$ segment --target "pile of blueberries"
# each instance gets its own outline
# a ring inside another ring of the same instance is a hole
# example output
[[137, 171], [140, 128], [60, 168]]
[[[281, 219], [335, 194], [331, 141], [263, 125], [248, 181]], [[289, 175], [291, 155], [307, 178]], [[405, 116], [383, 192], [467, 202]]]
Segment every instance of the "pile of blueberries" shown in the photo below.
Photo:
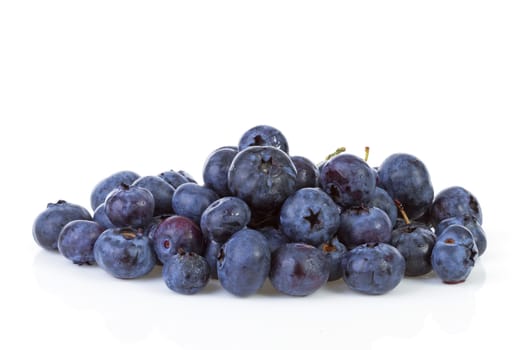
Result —
[[203, 173], [204, 185], [199, 185], [187, 172], [170, 170], [157, 176], [140, 176], [132, 171], [121, 171], [106, 178], [96, 185], [91, 194], [92, 215], [83, 207], [61, 200], [48, 206], [36, 219], [33, 226], [33, 238], [43, 249], [56, 250], [76, 264], [96, 264], [115, 277], [125, 279], [138, 278], [151, 272], [155, 265], [162, 265], [162, 275], [167, 287], [178, 293], [193, 294], [205, 287], [210, 278], [217, 279], [228, 292], [238, 296], [247, 296], [257, 292], [268, 278], [276, 290], [287, 295], [304, 296], [311, 294], [328, 282], [343, 279], [350, 289], [367, 294], [383, 294], [395, 288], [405, 276], [421, 276], [433, 272], [446, 283], [460, 283], [467, 279], [477, 259], [486, 249], [487, 242], [482, 226], [482, 214], [477, 198], [463, 187], [449, 187], [435, 196], [429, 173], [422, 161], [412, 155], [399, 153], [390, 155], [377, 169], [368, 165], [366, 159], [339, 150], [317, 165], [302, 156], [290, 156], [286, 137], [274, 127], [260, 125], [243, 133], [237, 147], [222, 147], [212, 152], [205, 162]]

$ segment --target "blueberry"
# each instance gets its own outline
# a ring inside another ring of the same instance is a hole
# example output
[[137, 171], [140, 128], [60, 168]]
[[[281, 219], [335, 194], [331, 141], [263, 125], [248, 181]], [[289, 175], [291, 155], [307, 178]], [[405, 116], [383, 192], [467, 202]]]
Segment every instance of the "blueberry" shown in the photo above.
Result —
[[460, 217], [466, 215], [473, 216], [482, 225], [482, 213], [481, 208], [477, 199], [471, 192], [459, 186], [455, 186], [446, 189], [438, 193], [432, 205], [431, 214], [432, 223], [436, 226], [440, 222], [445, 219], [453, 217]]
[[432, 250], [434, 246], [436, 238], [433, 232], [427, 227], [419, 224], [414, 225], [408, 224], [409, 225], [404, 225], [397, 229], [393, 230], [391, 244], [398, 249], [405, 259], [406, 265], [405, 276], [418, 276], [426, 274], [432, 270], [431, 259]]
[[370, 206], [379, 208], [383, 210], [388, 216], [391, 221], [392, 225], [395, 225], [398, 215], [398, 211], [395, 203], [388, 193], [383, 189], [379, 187], [376, 187], [373, 197], [370, 203]]
[[152, 193], [154, 200], [154, 216], [162, 215], [173, 214], [172, 201], [173, 194], [175, 190], [172, 186], [160, 177], [158, 176], [145, 176], [139, 178], [133, 182], [132, 187], [140, 187], [146, 189]]
[[193, 252], [199, 255], [203, 255], [205, 247], [205, 241], [201, 231], [197, 225], [191, 219], [184, 217], [175, 215], [163, 219], [157, 226], [155, 230], [151, 232], [151, 237], [153, 241], [153, 246], [158, 258], [162, 263], [166, 263], [171, 256], [175, 255], [181, 249], [188, 253]]
[[129, 185], [139, 178], [139, 175], [131, 171], [121, 171], [111, 175], [104, 179], [99, 182], [92, 191], [91, 196], [91, 206], [94, 211], [98, 206], [104, 202], [108, 194], [116, 188], [123, 183]]
[[276, 290], [282, 293], [293, 296], [306, 296], [312, 294], [326, 283], [329, 277], [330, 272], [330, 268], [328, 260], [320, 250], [310, 245], [303, 243], [289, 243], [282, 246], [272, 254], [272, 260], [271, 269], [269, 277], [272, 284]]
[[106, 213], [105, 208], [105, 203], [101, 203], [95, 210], [93, 216], [93, 220], [105, 229], [110, 228], [115, 228], [115, 225], [111, 222]]
[[224, 243], [236, 232], [245, 227], [250, 222], [251, 214], [249, 207], [244, 201], [236, 197], [224, 197], [212, 203], [202, 214], [200, 223], [201, 229], [205, 236], [220, 243]]
[[280, 206], [288, 196], [295, 192], [296, 180], [297, 173], [293, 163], [286, 153], [274, 147], [266, 146], [254, 146], [245, 149], [237, 154], [230, 167], [228, 174], [228, 185], [233, 195], [238, 197], [245, 201], [251, 208], [257, 211], [267, 211], [274, 210]]
[[205, 259], [201, 256], [191, 252], [186, 254], [182, 249], [179, 253], [169, 259], [164, 265], [162, 271], [162, 275], [165, 282], [169, 289], [181, 294], [191, 295], [197, 293], [207, 285], [210, 277], [210, 269]]
[[106, 214], [109, 219], [115, 226], [120, 227], [130, 226], [135, 227], [145, 227], [153, 217], [155, 203], [154, 198], [150, 191], [141, 187], [129, 186], [125, 184], [121, 184], [118, 188], [114, 189], [108, 196], [105, 203], [105, 208]]
[[266, 226], [257, 230], [267, 239], [270, 249], [272, 253], [285, 244], [290, 242], [287, 236], [284, 235], [279, 229], [272, 226]]
[[447, 240], [445, 239], [451, 238], [459, 244], [470, 247], [476, 247], [476, 254], [477, 252], [477, 248], [475, 244], [475, 239], [471, 232], [465, 226], [461, 225], [454, 224], [447, 227], [440, 233], [437, 240], [442, 241]]
[[230, 196], [231, 192], [228, 187], [228, 171], [231, 164], [238, 151], [236, 147], [221, 147], [210, 154], [205, 162], [203, 172], [203, 178], [205, 186], [213, 190], [221, 197]]
[[91, 214], [84, 208], [78, 205], [67, 202], [63, 200], [60, 200], [56, 203], [49, 203], [44, 211], [38, 215], [34, 222], [32, 230], [33, 237], [37, 244], [46, 249], [51, 250], [56, 250], [59, 235], [63, 227], [68, 223], [74, 220], [92, 220]]
[[320, 184], [322, 189], [331, 196], [336, 203], [345, 208], [367, 205], [373, 197], [375, 191], [376, 183], [374, 172], [366, 162], [362, 159], [353, 155], [347, 154], [341, 154], [332, 158], [325, 163], [320, 172]]
[[393, 289], [399, 284], [403, 277], [405, 272], [405, 260], [399, 251], [395, 248], [388, 244], [382, 243], [367, 243], [356, 247], [346, 253], [342, 259], [343, 279], [350, 289], [366, 294], [377, 295], [386, 293]]
[[291, 159], [297, 171], [296, 186], [297, 190], [302, 188], [311, 187], [319, 187], [319, 171], [317, 167], [313, 162], [306, 158], [301, 156], [292, 156]]
[[247, 296], [257, 292], [263, 285], [269, 273], [271, 257], [271, 253], [266, 240], [262, 234], [257, 231], [250, 229], [243, 229], [234, 234], [223, 246], [220, 251], [217, 264], [218, 278], [222, 286], [229, 292], [237, 296]]
[[220, 250], [222, 246], [222, 244], [212, 240], [211, 240], [207, 242], [207, 245], [205, 251], [204, 256], [209, 266], [210, 270], [210, 278], [217, 280], [218, 279], [217, 268], [217, 263]]
[[176, 189], [182, 184], [190, 182], [188, 179], [179, 173], [173, 170], [169, 170], [161, 173], [157, 175], [169, 184], [175, 189]]
[[192, 175], [187, 172], [183, 170], [179, 170], [178, 173], [184, 177], [187, 181], [187, 182], [192, 183], [197, 183], [197, 182]]
[[357, 208], [347, 209], [341, 213], [341, 220], [338, 232], [338, 239], [349, 248], [365, 243], [381, 242], [386, 243], [390, 242], [392, 230], [392, 226], [390, 220], [385, 212], [378, 208], [373, 207], [369, 208]]
[[281, 231], [293, 242], [302, 242], [316, 246], [331, 239], [336, 233], [339, 227], [340, 218], [338, 207], [329, 196], [319, 188], [302, 188], [286, 199], [281, 209], [280, 217]]
[[154, 267], [156, 263], [156, 257], [151, 242], [148, 237], [141, 234], [136, 230], [128, 228], [108, 229], [103, 232], [96, 241], [94, 247], [94, 256], [98, 265], [107, 272], [117, 278], [128, 279], [137, 278], [148, 274]]
[[287, 154], [289, 151], [288, 143], [284, 135], [280, 131], [273, 127], [265, 125], [260, 125], [252, 128], [245, 132], [242, 136], [239, 142], [239, 152], [247, 148], [247, 147], [256, 146], [272, 146], [278, 148]]
[[340, 242], [337, 238], [333, 238], [332, 240], [326, 243], [320, 244], [319, 248], [323, 253], [327, 259], [329, 266], [329, 274], [328, 281], [332, 281], [340, 279], [342, 276], [342, 269], [341, 262], [343, 257], [347, 250], [346, 246]]
[[193, 220], [196, 224], [200, 224], [201, 215], [210, 204], [219, 199], [216, 193], [210, 189], [206, 188], [194, 183], [187, 183], [179, 186], [175, 191], [172, 198], [172, 208], [177, 215], [183, 216]]
[[478, 251], [471, 233], [464, 226], [456, 225], [451, 225], [444, 230], [438, 238], [432, 252], [431, 259], [432, 266], [435, 272], [444, 283], [453, 284], [464, 282], [469, 275], [474, 265], [478, 255]]
[[483, 255], [487, 247], [487, 241], [485, 233], [483, 229], [475, 217], [468, 215], [464, 215], [460, 217], [454, 217], [442, 220], [436, 227], [436, 235], [439, 236], [443, 230], [449, 226], [456, 224], [461, 225], [467, 228], [472, 234], [474, 238], [476, 245], [478, 249], [479, 256]]
[[423, 162], [414, 156], [408, 154], [398, 153], [390, 156], [381, 164], [378, 172], [380, 185], [390, 196], [392, 199], [397, 200], [402, 203], [409, 218], [413, 220], [422, 216], [432, 203], [434, 192], [429, 173]]
[[58, 249], [62, 255], [74, 263], [79, 265], [86, 264], [93, 264], [95, 261], [93, 251], [94, 245], [97, 239], [105, 229], [95, 222], [88, 220], [74, 220], [65, 225], [61, 231], [58, 240]]

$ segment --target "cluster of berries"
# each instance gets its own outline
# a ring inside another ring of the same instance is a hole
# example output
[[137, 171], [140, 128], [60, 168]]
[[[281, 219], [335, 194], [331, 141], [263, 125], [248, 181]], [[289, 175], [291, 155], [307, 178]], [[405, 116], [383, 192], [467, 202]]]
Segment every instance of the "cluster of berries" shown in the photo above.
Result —
[[368, 294], [383, 294], [395, 288], [405, 276], [420, 276], [433, 272], [446, 283], [465, 282], [479, 256], [485, 251], [487, 245], [478, 200], [463, 187], [449, 187], [435, 196], [429, 173], [422, 161], [412, 155], [399, 153], [391, 155], [377, 168], [367, 165], [367, 150], [365, 159], [339, 150], [317, 165], [302, 156], [289, 156], [288, 141], [277, 128], [262, 125], [254, 127], [243, 134], [237, 146], [216, 148], [205, 161], [203, 173], [204, 185], [199, 185], [187, 172], [170, 170], [155, 176], [141, 176], [131, 171], [117, 172], [96, 185], [91, 194], [92, 214], [83, 207], [60, 200], [39, 214], [33, 225], [33, 238], [43, 248], [56, 250], [76, 264], [96, 264], [117, 278], [137, 278], [148, 274], [157, 264], [163, 265], [162, 274], [167, 287], [179, 293], [193, 294], [205, 287], [211, 277], [218, 280], [227, 291], [239, 297], [257, 293], [268, 277], [277, 291], [294, 296], [308, 296], [329, 281], [341, 279], [353, 290]]

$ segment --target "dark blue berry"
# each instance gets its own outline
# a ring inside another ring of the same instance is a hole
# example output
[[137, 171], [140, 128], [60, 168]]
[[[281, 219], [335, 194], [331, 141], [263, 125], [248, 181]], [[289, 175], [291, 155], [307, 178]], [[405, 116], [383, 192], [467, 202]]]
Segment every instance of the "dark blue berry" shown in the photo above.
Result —
[[175, 189], [176, 189], [182, 184], [190, 182], [188, 179], [179, 173], [173, 170], [169, 170], [161, 173], [157, 175], [169, 184]]
[[376, 207], [383, 210], [387, 214], [391, 221], [392, 225], [395, 225], [398, 215], [398, 211], [395, 202], [385, 190], [379, 187], [376, 187], [373, 198], [370, 203], [370, 207]]
[[190, 295], [197, 293], [207, 285], [210, 277], [210, 269], [205, 259], [201, 256], [191, 252], [186, 254], [182, 249], [179, 253], [169, 259], [164, 265], [162, 271], [162, 275], [165, 282], [169, 289], [181, 294]]
[[280, 215], [281, 231], [293, 242], [302, 242], [316, 246], [331, 239], [337, 232], [340, 220], [339, 209], [330, 197], [319, 188], [304, 188], [299, 190], [288, 198], [284, 203], [281, 209]]
[[168, 217], [162, 218], [155, 230], [150, 232], [154, 248], [158, 258], [162, 263], [166, 263], [172, 256], [178, 253], [181, 249], [186, 252], [193, 252], [199, 255], [203, 255], [205, 247], [205, 241], [201, 231], [197, 225], [191, 219], [181, 216], [176, 215]]
[[209, 239], [214, 240], [220, 243], [224, 243], [236, 232], [246, 227], [246, 225], [250, 222], [251, 214], [249, 207], [244, 201], [236, 197], [224, 197], [212, 203], [202, 214], [200, 224], [203, 234]]
[[455, 217], [442, 220], [436, 227], [436, 235], [439, 236], [443, 230], [452, 225], [461, 225], [467, 228], [472, 234], [474, 238], [476, 245], [478, 249], [479, 256], [483, 255], [487, 247], [487, 240], [484, 229], [480, 225], [475, 217], [468, 215], [464, 215], [460, 217]]
[[140, 177], [139, 175], [134, 172], [130, 171], [121, 171], [111, 175], [104, 179], [99, 182], [92, 191], [91, 196], [91, 208], [94, 210], [101, 204], [106, 200], [107, 195], [121, 184], [123, 183], [129, 185], [131, 185], [134, 181]]
[[131, 228], [108, 229], [102, 233], [96, 241], [94, 247], [94, 256], [97, 264], [107, 272], [117, 278], [128, 279], [137, 278], [146, 275], [153, 269], [156, 264], [156, 257], [150, 239]]
[[471, 192], [459, 186], [455, 186], [446, 189], [438, 193], [432, 205], [431, 212], [431, 218], [432, 222], [436, 227], [439, 222], [445, 219], [453, 217], [460, 217], [466, 215], [473, 216], [482, 225], [482, 213], [481, 208], [477, 199]]
[[356, 247], [346, 253], [342, 259], [343, 279], [350, 289], [367, 294], [376, 295], [383, 294], [393, 289], [399, 284], [403, 277], [405, 272], [405, 260], [399, 251], [395, 248], [388, 244], [382, 243], [368, 243]]
[[84, 208], [78, 205], [67, 202], [63, 200], [60, 200], [56, 203], [49, 203], [44, 211], [38, 215], [34, 222], [32, 230], [33, 237], [37, 244], [46, 249], [53, 250], [57, 250], [57, 243], [59, 235], [63, 227], [68, 223], [74, 220], [92, 220], [91, 214]]
[[234, 157], [237, 155], [238, 151], [236, 147], [221, 147], [210, 154], [205, 162], [203, 172], [203, 178], [205, 186], [216, 192], [219, 196], [223, 197], [232, 195], [228, 185], [228, 172]]
[[331, 196], [336, 203], [345, 208], [367, 205], [373, 197], [375, 191], [376, 183], [375, 174], [368, 164], [362, 159], [353, 155], [347, 154], [341, 154], [332, 158], [325, 163], [320, 172], [320, 184], [322, 189]]
[[239, 142], [239, 152], [247, 148], [247, 147], [256, 146], [272, 146], [278, 148], [287, 154], [289, 151], [288, 143], [284, 135], [280, 131], [273, 127], [265, 125], [260, 125], [252, 128], [245, 132], [241, 138]]
[[178, 215], [186, 217], [192, 220], [197, 224], [200, 224], [201, 215], [210, 204], [219, 199], [218, 195], [210, 189], [194, 183], [187, 183], [179, 186], [175, 191], [172, 198], [172, 203], [173, 211]]
[[329, 263], [322, 251], [310, 245], [303, 243], [289, 243], [282, 246], [272, 254], [272, 263], [269, 277], [272, 284], [276, 290], [282, 293], [293, 296], [306, 296], [312, 294], [326, 283], [329, 277], [330, 271]]
[[220, 251], [217, 264], [218, 278], [222, 286], [229, 292], [238, 296], [247, 296], [257, 292], [263, 285], [269, 273], [271, 257], [271, 253], [266, 240], [262, 234], [257, 231], [250, 229], [244, 229], [234, 234], [223, 246]]
[[402, 203], [407, 214], [410, 219], [416, 219], [422, 216], [432, 203], [434, 192], [429, 173], [423, 162], [412, 155], [399, 153], [389, 156], [381, 165], [378, 172], [380, 185], [390, 196], [392, 199], [397, 200]]
[[93, 252], [95, 242], [105, 229], [94, 221], [84, 220], [76, 220], [70, 222], [63, 227], [58, 239], [58, 249], [62, 255], [74, 263], [79, 265], [86, 264], [93, 264], [95, 260]]
[[234, 159], [228, 173], [228, 185], [233, 195], [238, 197], [245, 201], [251, 208], [257, 211], [270, 211], [280, 207], [286, 198], [290, 195], [295, 192], [296, 180], [296, 169], [288, 155], [282, 151], [274, 147], [266, 146], [255, 146], [247, 148], [239, 153]]
[[406, 265], [405, 276], [418, 276], [426, 274], [432, 270], [431, 259], [432, 250], [434, 246], [436, 238], [433, 232], [428, 227], [421, 225], [415, 225], [407, 224], [392, 231], [391, 245], [398, 249], [405, 259]]
[[433, 249], [431, 257], [431, 261], [433, 269], [442, 281], [448, 284], [454, 284], [463, 282], [466, 280], [475, 264], [478, 255], [478, 251], [471, 233], [464, 226], [456, 225], [451, 225], [444, 230], [437, 239], [436, 243]]
[[349, 248], [365, 243], [377, 243], [382, 242], [386, 243], [390, 242], [392, 230], [392, 226], [390, 220], [387, 215], [383, 210], [374, 207], [368, 208], [357, 208], [347, 209], [341, 213], [341, 220], [338, 232], [338, 239]]
[[154, 198], [149, 190], [139, 187], [131, 187], [125, 184], [122, 184], [110, 193], [106, 199], [105, 206], [106, 215], [113, 224], [118, 227], [132, 226], [133, 227], [145, 227], [153, 217], [155, 203]]
[[317, 167], [313, 162], [306, 158], [301, 156], [292, 156], [291, 159], [297, 171], [296, 186], [297, 190], [302, 188], [311, 187], [319, 187], [319, 171]]
[[152, 193], [154, 200], [154, 216], [173, 214], [172, 201], [173, 194], [175, 190], [172, 186], [160, 177], [158, 176], [146, 176], [138, 178], [135, 182], [131, 185], [135, 187], [140, 187], [146, 189]]

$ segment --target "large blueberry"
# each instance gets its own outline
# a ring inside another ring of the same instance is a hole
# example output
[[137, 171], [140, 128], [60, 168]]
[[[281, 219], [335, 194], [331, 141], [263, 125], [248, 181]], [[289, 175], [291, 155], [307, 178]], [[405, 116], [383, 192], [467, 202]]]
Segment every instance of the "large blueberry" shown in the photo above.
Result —
[[272, 254], [272, 262], [270, 274], [270, 280], [275, 289], [282, 293], [293, 296], [306, 296], [311, 294], [323, 286], [327, 282], [330, 272], [330, 268], [328, 260], [320, 250], [310, 245], [303, 243], [289, 243], [282, 246]]
[[132, 186], [144, 188], [151, 192], [153, 196], [155, 204], [154, 215], [165, 215], [173, 213], [172, 203], [172, 199], [175, 189], [167, 182], [159, 176], [145, 176], [139, 178], [133, 182]]
[[466, 215], [473, 216], [482, 225], [482, 213], [480, 205], [476, 197], [463, 187], [455, 186], [454, 187], [450, 187], [439, 192], [432, 205], [431, 212], [431, 218], [432, 222], [435, 226], [443, 220], [452, 217], [460, 217]]
[[128, 279], [137, 278], [146, 275], [153, 269], [156, 264], [156, 257], [150, 239], [132, 228], [108, 229], [102, 233], [96, 241], [94, 247], [94, 256], [97, 264], [107, 272], [117, 278]]
[[205, 186], [213, 190], [221, 197], [230, 196], [231, 192], [228, 187], [228, 171], [231, 163], [239, 150], [235, 147], [221, 147], [210, 154], [205, 162], [203, 172], [203, 178]]
[[135, 227], [145, 227], [153, 217], [155, 204], [154, 198], [150, 191], [144, 188], [132, 186], [132, 187], [122, 183], [118, 188], [114, 189], [108, 196], [105, 203], [105, 208], [106, 214], [109, 219], [115, 226], [120, 227], [130, 226]]
[[262, 234], [257, 231], [250, 229], [243, 229], [234, 234], [223, 246], [220, 251], [217, 266], [218, 274], [218, 278], [222, 286], [229, 292], [238, 296], [247, 296], [257, 292], [263, 285], [268, 275], [270, 269], [271, 253], [266, 240]]
[[340, 218], [339, 213], [339, 208], [327, 194], [318, 188], [302, 188], [286, 199], [281, 209], [280, 216], [281, 230], [292, 242], [302, 242], [316, 246], [328, 241], [335, 235], [339, 227]]
[[212, 190], [194, 183], [186, 183], [179, 186], [175, 191], [172, 198], [172, 207], [175, 214], [186, 217], [192, 220], [197, 224], [200, 224], [201, 215], [210, 204], [219, 199], [218, 195]]
[[139, 178], [139, 175], [134, 172], [130, 171], [121, 171], [111, 175], [104, 179], [99, 182], [92, 191], [91, 196], [91, 206], [94, 211], [98, 206], [104, 202], [108, 194], [116, 188], [123, 183], [129, 185], [131, 185], [135, 180]]
[[438, 223], [436, 227], [436, 235], [439, 236], [448, 226], [455, 225], [461, 225], [467, 228], [472, 234], [474, 238], [480, 256], [484, 253], [487, 247], [487, 239], [484, 230], [475, 217], [468, 215], [464, 215], [460, 217], [454, 217], [445, 219]]
[[233, 195], [242, 199], [252, 208], [258, 211], [269, 211], [274, 210], [280, 206], [288, 196], [295, 192], [296, 180], [297, 173], [293, 163], [286, 153], [274, 147], [268, 146], [254, 146], [246, 148], [244, 151], [239, 152], [231, 164], [228, 174], [228, 185]]
[[173, 216], [161, 218], [161, 220], [153, 231], [150, 231], [150, 237], [152, 237], [154, 249], [159, 259], [162, 263], [166, 263], [172, 256], [178, 253], [180, 249], [186, 252], [193, 252], [199, 255], [203, 255], [205, 247], [205, 240], [199, 227], [190, 219], [182, 216], [175, 215]]
[[74, 220], [65, 225], [61, 231], [58, 240], [58, 249], [62, 255], [74, 263], [79, 265], [86, 264], [93, 264], [95, 260], [93, 252], [95, 242], [105, 229], [94, 221], [86, 220]]
[[397, 200], [402, 203], [407, 214], [412, 219], [416, 219], [422, 216], [432, 203], [434, 192], [429, 173], [423, 162], [414, 156], [408, 154], [398, 153], [390, 156], [382, 163], [379, 169], [379, 186], [384, 189], [389, 194], [392, 199]]
[[370, 203], [370, 206], [379, 208], [383, 210], [387, 214], [391, 221], [392, 225], [395, 225], [398, 215], [398, 211], [395, 202], [385, 190], [379, 187], [376, 187], [374, 194]]
[[435, 242], [436, 238], [433, 232], [428, 227], [417, 224], [406, 224], [392, 231], [392, 235], [391, 244], [398, 249], [405, 259], [406, 265], [405, 276], [418, 276], [426, 274], [432, 270], [431, 259], [431, 255]]
[[403, 278], [405, 271], [405, 260], [399, 251], [391, 245], [383, 243], [368, 243], [356, 247], [349, 251], [344, 255], [342, 260], [343, 278], [345, 282], [351, 289], [362, 293], [374, 295], [384, 294], [397, 286]]
[[224, 197], [212, 203], [202, 214], [200, 222], [201, 229], [205, 236], [220, 243], [224, 243], [236, 232], [245, 227], [250, 222], [251, 214], [249, 207], [244, 201], [236, 197]]
[[169, 170], [161, 173], [157, 175], [169, 184], [175, 189], [176, 189], [182, 184], [190, 182], [187, 178], [180, 174], [180, 173], [173, 170]]
[[272, 146], [280, 149], [287, 154], [289, 151], [288, 143], [286, 139], [282, 133], [277, 129], [271, 126], [264, 125], [260, 125], [252, 128], [245, 132], [242, 136], [239, 142], [239, 152], [247, 148], [247, 147], [256, 146]]
[[338, 232], [338, 239], [349, 248], [365, 243], [380, 242], [388, 243], [391, 239], [392, 225], [386, 213], [380, 209], [375, 207], [366, 208], [357, 208], [347, 209], [341, 213], [341, 220]]
[[92, 220], [91, 214], [84, 208], [78, 205], [66, 202], [65, 200], [60, 200], [55, 203], [49, 203], [44, 211], [38, 215], [34, 222], [32, 230], [33, 237], [37, 244], [46, 249], [53, 250], [57, 250], [57, 243], [59, 235], [63, 227], [68, 223], [74, 220]]
[[210, 276], [210, 269], [206, 261], [203, 257], [192, 252], [187, 253], [182, 250], [179, 253], [169, 259], [164, 265], [162, 271], [162, 275], [165, 282], [169, 289], [181, 294], [191, 295], [196, 293], [205, 287], [209, 280]]
[[431, 257], [431, 261], [433, 269], [442, 281], [448, 284], [454, 284], [463, 282], [466, 280], [475, 264], [478, 255], [478, 251], [472, 234], [464, 226], [456, 225], [451, 225], [444, 230], [437, 239], [436, 243], [433, 249]]
[[331, 196], [336, 203], [345, 208], [356, 206], [368, 205], [374, 194], [376, 183], [375, 175], [372, 169], [363, 159], [349, 154], [340, 154], [327, 161], [323, 166], [320, 172], [320, 184], [322, 189]]
[[301, 156], [292, 156], [291, 159], [297, 171], [296, 185], [296, 189], [299, 189], [309, 187], [318, 187], [319, 183], [319, 171], [317, 167], [313, 162], [306, 158]]

